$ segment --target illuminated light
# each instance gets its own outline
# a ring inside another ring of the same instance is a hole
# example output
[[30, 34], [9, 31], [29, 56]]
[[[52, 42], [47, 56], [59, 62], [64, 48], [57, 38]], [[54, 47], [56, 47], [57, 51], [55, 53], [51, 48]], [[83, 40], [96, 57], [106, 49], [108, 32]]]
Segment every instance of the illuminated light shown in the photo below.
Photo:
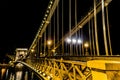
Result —
[[2, 68], [1, 73], [1, 74], [3, 77], [6, 70], [5, 68]]
[[43, 22], [41, 25], [43, 26]]
[[82, 40], [81, 39], [77, 39], [73, 38], [74, 39], [67, 38], [66, 41], [67, 43], [80, 44], [82, 43]]
[[72, 39], [68, 38], [66, 39], [67, 43], [70, 43], [72, 41], [70, 40]]
[[51, 79], [51, 76], [47, 76], [48, 79]]
[[90, 45], [86, 42], [84, 45], [84, 47], [88, 48], [89, 46]]
[[43, 71], [40, 71], [40, 75], [42, 72]]
[[45, 18], [46, 17], [49, 15], [45, 14]]
[[42, 51], [40, 54], [42, 55]]
[[43, 73], [43, 77], [44, 76], [47, 74]]
[[72, 43], [75, 44], [76, 43], [76, 39], [72, 39]]
[[49, 45], [53, 44], [52, 43], [52, 40], [48, 40], [47, 43]]
[[46, 21], [41, 21], [44, 23]]
[[46, 20], [46, 18], [43, 19]]
[[54, 2], [50, 1], [50, 5], [51, 4]]
[[[46, 12], [49, 13], [49, 10], [47, 10]], [[47, 15], [47, 14], [46, 14]], [[47, 17], [47, 16], [46, 16]]]
[[50, 9], [52, 5], [50, 4], [48, 8]]
[[82, 40], [78, 39], [77, 43], [80, 44], [82, 43]]
[[52, 52], [55, 52], [55, 49], [53, 49]]
[[31, 52], [34, 52], [34, 49], [31, 49]]

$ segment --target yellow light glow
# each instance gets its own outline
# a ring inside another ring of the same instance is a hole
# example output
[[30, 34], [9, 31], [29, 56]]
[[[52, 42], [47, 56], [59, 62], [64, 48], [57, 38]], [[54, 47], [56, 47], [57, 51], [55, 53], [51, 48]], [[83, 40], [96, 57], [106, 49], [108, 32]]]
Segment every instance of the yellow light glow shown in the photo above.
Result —
[[34, 52], [34, 49], [31, 49], [31, 52]]
[[47, 43], [49, 45], [53, 44], [52, 43], [52, 40], [48, 40]]
[[87, 44], [86, 42], [84, 45], [85, 48], [88, 48], [89, 46], [88, 42]]
[[55, 49], [53, 49], [52, 52], [55, 52]]
[[6, 69], [4, 67], [1, 71], [1, 75], [2, 77], [5, 73]]

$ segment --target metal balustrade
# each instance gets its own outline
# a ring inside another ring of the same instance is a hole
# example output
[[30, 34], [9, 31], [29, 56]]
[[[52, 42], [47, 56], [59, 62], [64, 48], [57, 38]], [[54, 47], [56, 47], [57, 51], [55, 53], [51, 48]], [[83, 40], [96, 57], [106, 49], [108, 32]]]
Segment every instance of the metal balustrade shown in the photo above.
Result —
[[86, 62], [74, 61], [67, 60], [63, 60], [62, 58], [58, 60], [59, 59], [49, 59], [45, 58], [47, 59], [39, 59], [35, 61], [31, 62], [31, 64], [29, 64], [41, 74], [39, 75], [45, 76], [43, 77], [51, 78], [53, 80], [68, 80], [66, 79], [71, 80], [92, 80], [91, 77], [91, 71], [89, 67], [87, 67]]

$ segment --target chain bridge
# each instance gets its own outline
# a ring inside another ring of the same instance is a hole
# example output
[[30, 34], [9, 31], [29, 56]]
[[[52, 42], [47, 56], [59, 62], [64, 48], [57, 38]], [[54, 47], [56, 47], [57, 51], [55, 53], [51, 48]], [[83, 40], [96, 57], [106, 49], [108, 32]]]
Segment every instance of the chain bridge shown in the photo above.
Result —
[[16, 51], [16, 55], [6, 55], [10, 60], [8, 64], [0, 64], [1, 75], [1, 79], [6, 80], [120, 80], [120, 55], [112, 50], [112, 44], [115, 43], [111, 41], [110, 29], [109, 8], [111, 6], [112, 0], [50, 0], [47, 8], [35, 37], [30, 47], [28, 48], [17, 48]]

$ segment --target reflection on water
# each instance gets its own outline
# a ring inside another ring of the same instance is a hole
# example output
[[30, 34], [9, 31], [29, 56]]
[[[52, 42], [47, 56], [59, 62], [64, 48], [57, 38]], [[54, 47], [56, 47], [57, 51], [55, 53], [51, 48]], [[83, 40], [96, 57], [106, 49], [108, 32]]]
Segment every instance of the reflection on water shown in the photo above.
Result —
[[23, 66], [24, 68], [23, 64], [19, 63], [17, 65], [16, 63], [15, 70], [15, 76], [16, 80], [23, 80], [25, 79], [22, 79], [23, 71], [22, 73], [23, 69]]
[[17, 71], [16, 74], [16, 80], [22, 80], [22, 73], [24, 72], [20, 71]]
[[6, 70], [7, 69], [3, 68], [1, 70], [1, 80], [3, 80], [3, 77], [5, 77], [5, 74]]
[[15, 80], [14, 74], [10, 74], [10, 78], [7, 80]]
[[17, 69], [14, 67], [10, 67], [8, 68], [1, 68], [0, 71], [0, 80], [42, 80], [40, 79], [39, 79], [37, 75], [35, 74], [33, 74], [35, 73], [30, 70], [26, 68], [25, 67], [21, 69]]
[[17, 71], [17, 69], [15, 72], [14, 68], [8, 68], [10, 69], [3, 68], [1, 69], [0, 70], [0, 80], [27, 80], [27, 77], [26, 79], [22, 79], [24, 75], [25, 77], [26, 74], [23, 75], [24, 71], [20, 70]]

